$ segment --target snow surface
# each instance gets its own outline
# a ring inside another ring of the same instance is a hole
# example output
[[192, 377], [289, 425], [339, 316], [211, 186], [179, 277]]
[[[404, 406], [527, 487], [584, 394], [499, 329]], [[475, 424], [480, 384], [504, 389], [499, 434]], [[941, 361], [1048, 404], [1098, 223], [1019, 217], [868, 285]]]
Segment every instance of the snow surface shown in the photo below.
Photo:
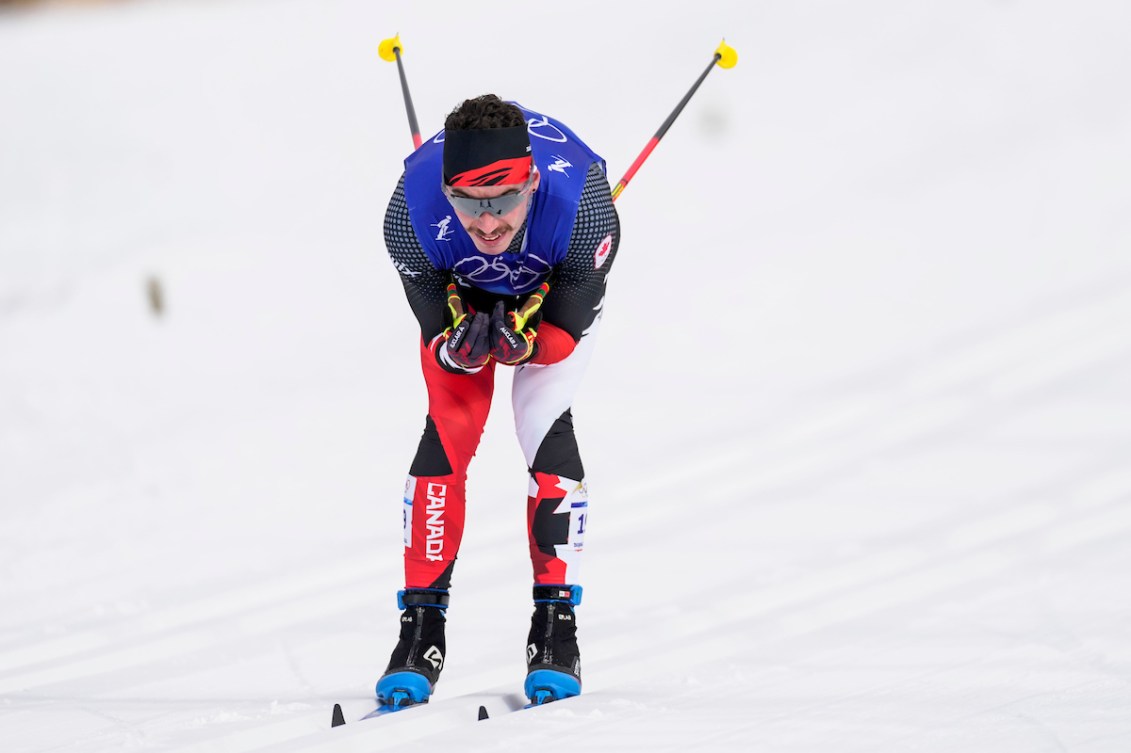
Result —
[[[182, 1], [0, 14], [0, 749], [7, 751], [379, 751], [419, 741], [429, 750], [1116, 751], [1131, 751], [1131, 53], [1128, 3], [980, 2], [417, 3], [352, 0]], [[586, 694], [568, 702], [517, 714], [529, 610], [524, 467], [511, 427], [506, 379], [470, 479], [470, 520], [450, 609], [450, 661], [431, 706], [361, 724], [396, 633], [402, 483], [424, 420], [413, 320], [383, 248], [380, 224], [410, 142], [395, 67], [377, 59], [376, 43], [399, 31], [422, 130], [430, 134], [459, 100], [491, 90], [562, 118], [605, 155], [616, 180], [726, 38], [741, 55], [736, 69], [715, 70], [618, 202], [625, 231], [595, 360], [574, 408], [593, 497], [580, 628]], [[165, 315], [149, 314], [146, 280], [164, 284]], [[329, 730], [332, 703], [341, 701], [351, 724]], [[494, 718], [473, 721], [480, 702]]]

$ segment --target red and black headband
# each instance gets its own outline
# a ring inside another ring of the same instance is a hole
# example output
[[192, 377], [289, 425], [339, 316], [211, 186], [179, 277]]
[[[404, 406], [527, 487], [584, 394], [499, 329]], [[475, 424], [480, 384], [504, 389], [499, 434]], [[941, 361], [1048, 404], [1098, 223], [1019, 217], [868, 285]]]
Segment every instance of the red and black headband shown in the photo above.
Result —
[[447, 131], [445, 135], [443, 154], [443, 174], [445, 185], [455, 187], [488, 186], [523, 183], [529, 178], [532, 164], [531, 150], [527, 125], [509, 127]]

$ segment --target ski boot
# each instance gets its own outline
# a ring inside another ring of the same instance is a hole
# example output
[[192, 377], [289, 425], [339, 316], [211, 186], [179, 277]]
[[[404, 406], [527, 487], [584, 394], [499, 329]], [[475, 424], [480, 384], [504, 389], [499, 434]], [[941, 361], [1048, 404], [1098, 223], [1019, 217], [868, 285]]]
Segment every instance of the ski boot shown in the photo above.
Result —
[[580, 604], [582, 592], [581, 586], [562, 585], [558, 586], [534, 585], [533, 592], [535, 608], [533, 613], [527, 647], [527, 662], [528, 672], [524, 688], [531, 705], [535, 706], [581, 694], [580, 656], [576, 638], [576, 618], [573, 607]]
[[446, 654], [445, 631], [445, 613], [449, 600], [448, 591], [438, 589], [406, 589], [398, 593], [398, 605], [403, 611], [400, 620], [400, 636], [385, 672], [376, 685], [376, 697], [383, 710], [394, 711], [413, 705], [427, 703], [442, 670]]

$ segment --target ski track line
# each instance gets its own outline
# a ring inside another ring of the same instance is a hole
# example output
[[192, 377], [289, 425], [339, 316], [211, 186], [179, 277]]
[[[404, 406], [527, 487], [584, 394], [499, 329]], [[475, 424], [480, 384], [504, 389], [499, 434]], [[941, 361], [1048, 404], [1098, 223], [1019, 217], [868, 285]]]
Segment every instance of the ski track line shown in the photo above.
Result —
[[[933, 447], [939, 439], [973, 433], [986, 417], [999, 420], [1026, 407], [1012, 403], [989, 412], [972, 408], [959, 416], [944, 408], [922, 415], [904, 416], [899, 425], [889, 428], [878, 438], [865, 437], [849, 447], [829, 446], [806, 455], [780, 459], [776, 462], [753, 460], [751, 451], [741, 447], [694, 467], [688, 467], [624, 488], [610, 488], [604, 495], [626, 506], [650, 501], [651, 516], [646, 524], [615, 518], [602, 521], [602, 536], [630, 531], [637, 535], [671, 528], [670, 517], [684, 511], [682, 499], [691, 493], [698, 501], [695, 508], [700, 512], [730, 506], [737, 500], [752, 502], [769, 494], [811, 488], [853, 471], [875, 458], [901, 454], [928, 444]], [[1114, 447], [1085, 465], [1062, 473], [1062, 481], [1045, 480], [1034, 486], [1033, 497], [1047, 498], [1054, 486], [1070, 490], [1101, 483], [1082, 475], [1086, 473], [1101, 473], [1103, 481], [1131, 496], [1131, 468], [1127, 467], [1124, 447]], [[682, 501], [665, 506], [657, 501], [675, 496]], [[1025, 502], [1011, 507], [1024, 508]]]
[[[232, 604], [238, 604], [241, 611], [248, 611], [276, 601], [299, 597], [337, 583], [336, 578], [347, 571], [352, 577], [363, 564], [337, 566], [335, 572], [315, 573], [306, 570], [303, 577], [276, 578], [266, 582], [244, 585], [236, 589], [174, 606], [138, 614], [116, 615], [106, 620], [105, 628], [88, 628], [81, 632], [29, 644], [17, 645], [0, 652], [0, 664], [9, 670], [64, 658], [68, 656], [101, 649], [151, 633], [167, 631], [230, 615]], [[129, 626], [123, 627], [119, 622], [128, 622]], [[113, 639], [105, 633], [114, 633]]]
[[[742, 490], [753, 496], [810, 484], [858, 467], [867, 460], [907, 449], [929, 440], [970, 433], [972, 421], [982, 426], [989, 417], [998, 422], [1040, 402], [1042, 390], [1062, 379], [1069, 373], [1097, 369], [1113, 358], [1130, 358], [1131, 352], [1123, 332], [1114, 329], [1103, 337], [1075, 345], [1076, 359], [1039, 372], [1041, 378], [1031, 375], [1011, 381], [1004, 375], [985, 375], [985, 379], [998, 379], [997, 386], [1010, 385], [1008, 398], [999, 398], [988, 411], [977, 403], [937, 402], [915, 412], [905, 403], [872, 413], [886, 413], [882, 418], [857, 410], [839, 414], [856, 420], [859, 428], [854, 432], [845, 424], [824, 423], [822, 433], [809, 435], [810, 453], [784, 455], [778, 448], [759, 449], [759, 443], [734, 443], [731, 450], [684, 464], [680, 470], [654, 475], [627, 488], [610, 487], [608, 496], [624, 501], [659, 496], [682, 483], [693, 482], [700, 490], [701, 507], [713, 507], [728, 503], [731, 498], [726, 492]], [[732, 489], [715, 488], [713, 494], [706, 493], [701, 479], [733, 477]], [[853, 442], [849, 448], [826, 441], [838, 433]], [[620, 531], [631, 523], [617, 524], [614, 530]]]
[[[162, 661], [170, 660], [190, 654], [233, 645], [232, 630], [238, 630], [241, 641], [262, 645], [262, 636], [269, 636], [297, 623], [320, 620], [327, 610], [345, 611], [357, 605], [357, 591], [353, 590], [328, 595], [312, 596], [301, 601], [317, 614], [314, 618], [295, 617], [293, 605], [284, 603], [265, 608], [258, 614], [216, 620], [212, 623], [179, 630], [160, 637], [142, 636], [133, 646], [96, 652], [58, 665], [35, 669], [0, 680], [0, 695], [32, 692], [45, 693], [57, 687], [66, 689], [67, 694], [93, 693], [107, 685], [95, 679], [110, 676], [118, 678], [109, 692], [117, 692], [123, 688], [155, 680], [152, 670], [140, 669]], [[189, 671], [195, 671], [206, 665], [194, 665]]]
[[[380, 578], [384, 569], [374, 567], [372, 554], [362, 554], [334, 565], [303, 568], [301, 576], [284, 575], [257, 584], [242, 584], [238, 589], [208, 596], [165, 609], [134, 615], [122, 615], [118, 621], [108, 621], [99, 627], [36, 643], [12, 646], [0, 654], [0, 694], [62, 681], [72, 683], [86, 676], [179, 655], [210, 645], [207, 635], [216, 635], [216, 643], [223, 642], [223, 630], [212, 629], [216, 625], [238, 624], [242, 630], [257, 634], [338, 614], [356, 613], [359, 593], [364, 593], [366, 585]], [[287, 603], [304, 602], [303, 616], [288, 618]], [[190, 630], [192, 638], [179, 633]], [[498, 537], [512, 535], [509, 530]]]
[[[636, 481], [628, 488], [609, 486], [601, 494], [618, 499], [656, 497], [677, 484], [742, 468], [746, 479], [756, 467], [755, 482], [743, 482], [748, 488], [766, 491], [794, 485], [820, 465], [849, 467], [889, 449], [941, 432], [960, 420], [981, 415], [979, 405], [969, 405], [970, 392], [979, 385], [989, 386], [999, 399], [1012, 390], [1011, 402], [1021, 405], [1020, 396], [1034, 393], [1067, 374], [1100, 366], [1113, 358], [1128, 358], [1127, 338], [1118, 323], [1131, 320], [1131, 290], [1122, 287], [1114, 293], [995, 334], [972, 347], [963, 347], [943, 359], [924, 361], [891, 390], [895, 397], [848, 394], [821, 404], [798, 417], [797, 409], [783, 410], [779, 420], [762, 423], [753, 442], [748, 429], [737, 437], [723, 438], [713, 445], [731, 448], [721, 452], [713, 449], [671, 470]], [[1058, 358], [1056, 364], [1047, 364], [1046, 353], [1055, 345], [1079, 360]], [[823, 457], [799, 456], [793, 450], [823, 446]], [[830, 443], [837, 438], [852, 442], [851, 451]], [[961, 406], [949, 398], [966, 398]], [[911, 410], [926, 402], [927, 410]]]
[[[357, 574], [372, 569], [371, 557], [349, 560], [334, 566], [273, 579], [264, 583], [239, 587], [217, 595], [155, 612], [123, 617], [122, 622], [98, 631], [89, 631], [11, 649], [0, 655], [0, 664], [6, 667], [0, 677], [0, 695], [58, 682], [71, 682], [82, 677], [208, 647], [224, 640], [223, 632], [208, 629], [213, 624], [238, 624], [250, 632], [267, 632], [290, 624], [286, 603], [296, 601], [338, 608], [357, 605], [358, 584], [374, 579], [374, 573]], [[42, 666], [74, 659], [61, 666]]]
[[[1012, 719], [1024, 722], [1026, 726], [1041, 730], [1047, 735], [1060, 740], [1054, 729], [1046, 723], [1036, 723], [1033, 717], [1014, 708], [1023, 702], [1039, 698], [1045, 699], [1050, 695], [1068, 693], [1098, 686], [1104, 688], [1110, 687], [1093, 679], [1059, 687], [1055, 691], [1048, 691], [1032, 693], [1004, 702], [997, 702], [974, 711], [966, 711], [954, 714], [947, 719], [935, 721], [911, 734], [902, 734], [881, 744], [871, 744], [860, 750], [906, 750], [906, 743], [913, 738], [920, 738], [938, 732], [944, 732], [968, 727], [972, 721], [996, 712], [1000, 714], [1008, 709], [1008, 716]], [[1089, 724], [1094, 724], [1098, 709], [1088, 708], [1081, 716], [1091, 716]], [[1118, 704], [1126, 699], [1128, 694], [1123, 691], [1122, 696], [1108, 708], [1119, 708]], [[1073, 745], [1072, 750], [1080, 750], [1079, 746]], [[1125, 718], [1124, 727], [1128, 726]]]
[[[983, 519], [970, 520], [951, 531], [939, 533], [938, 539], [948, 542], [938, 551], [929, 551], [915, 541], [855, 560], [813, 569], [808, 575], [752, 590], [744, 590], [741, 579], [717, 585], [719, 591], [734, 589], [745, 597], [728, 606], [726, 616], [735, 629], [749, 634], [751, 622], [760, 623], [759, 637], [772, 640], [801, 636], [887, 609], [906, 605], [908, 595], [916, 601], [1009, 571], [1029, 567], [1036, 556], [1026, 545], [1042, 539], [1041, 560], [1104, 540], [1116, 541], [1131, 534], [1131, 508], [1120, 495], [1084, 510], [1037, 509], [1025, 516], [999, 514], [991, 530], [982, 530]], [[653, 648], [664, 651], [685, 643], [686, 639], [711, 630], [719, 630], [719, 625], [704, 627], [700, 618], [678, 614], [665, 617], [664, 645]], [[586, 649], [598, 664], [640, 652], [637, 638], [626, 637], [619, 645], [596, 644]], [[650, 663], [642, 659], [638, 664], [643, 671]]]
[[[848, 439], [861, 435], [861, 427], [879, 424], [881, 417], [897, 421], [917, 404], [948, 397], [1001, 398], [1013, 391], [1034, 391], [1074, 371], [1104, 363], [1114, 357], [1126, 357], [1128, 341], [1121, 322], [1131, 321], [1131, 291], [1121, 289], [1113, 296], [1002, 332], [972, 347], [963, 348], [942, 358], [922, 360], [883, 396], [840, 394], [831, 405], [819, 404], [799, 419], [796, 410], [782, 411], [782, 418], [761, 429], [762, 442], [751, 442], [747, 431], [733, 441], [719, 442], [746, 446], [748, 455], [821, 443], [836, 437]], [[726, 466], [727, 458], [721, 457], [709, 464]], [[899, 439], [899, 430], [893, 432], [893, 439]], [[980, 385], [988, 394], [977, 392]], [[869, 382], [891, 381], [887, 378]]]
[[[779, 615], [776, 628], [788, 635], [801, 634], [898, 606], [924, 601], [923, 595], [953, 591], [1010, 571], [1019, 571], [1032, 565], [1035, 556], [1027, 547], [1016, 545], [1031, 542], [1035, 538], [1045, 540], [1041, 558], [1054, 556], [1063, 551], [1125, 536], [1131, 529], [1131, 509], [1121, 501], [1113, 501], [1103, 508], [1078, 516], [1035, 515], [1006, 531], [998, 530], [993, 537], [980, 538], [980, 532], [971, 532], [974, 544], [931, 556], [877, 579], [871, 584], [859, 584], [812, 600], [803, 613]], [[767, 616], [758, 608], [752, 616], [740, 609], [738, 613], [746, 618]]]
[[[1044, 360], [1053, 349], [1052, 345], [1071, 345], [1081, 338], [1108, 327], [1117, 330], [1131, 307], [1131, 275], [1124, 275], [1125, 279], [1114, 282], [1106, 278], [1095, 285], [1084, 286], [1074, 293], [1071, 302], [1050, 309], [1040, 303], [1017, 307], [1004, 321], [999, 319], [990, 329], [971, 330], [944, 337], [931, 351], [931, 356], [916, 355], [840, 381], [853, 391], [861, 385], [874, 386], [898, 381], [901, 389], [909, 391], [911, 397], [961, 391], [976, 384], [984, 378], [1034, 360]], [[818, 388], [813, 391], [818, 398], [826, 392]], [[845, 387], [834, 389], [834, 394], [843, 394]], [[1041, 311], [1034, 315], [1031, 310], [1038, 307]]]
[[[218, 645], [228, 645], [232, 642], [218, 626], [238, 625], [245, 641], [290, 626], [318, 621], [334, 615], [355, 614], [358, 609], [358, 593], [365, 593], [365, 586], [381, 576], [373, 567], [371, 554], [362, 556], [321, 570], [304, 569], [302, 577], [283, 576], [163, 610], [121, 617], [120, 623], [109, 622], [98, 628], [39, 643], [13, 647], [2, 655], [5, 660], [23, 660], [0, 674], [0, 694], [39, 688], [65, 682], [71, 695], [81, 684], [80, 679], [110, 672], [125, 678], [128, 669]], [[301, 617], [289, 605], [297, 601], [304, 603]], [[133, 682], [123, 678], [115, 687]], [[141, 682], [151, 679], [146, 675]]]
[[[877, 583], [863, 587], [874, 592], [862, 606], [856, 602], [861, 592], [840, 595], [841, 605], [829, 605], [817, 596], [785, 619], [770, 623], [766, 619], [777, 616], [760, 609], [729, 609], [726, 623], [687, 629], [674, 639], [665, 634], [665, 642], [644, 647], [630, 641], [621, 649], [591, 661], [606, 667], [598, 677], [606, 677], [615, 671], [618, 676], [634, 676], [638, 685], [656, 671], [654, 662], [644, 659], [616, 661], [626, 656], [661, 653], [665, 658], [662, 682], [671, 682], [672, 674], [693, 673], [703, 664], [700, 654], [683, 649], [696, 636], [709, 632], [716, 643], [754, 646], [745, 657], [779, 661], [785, 647], [811, 645], [814, 633], [828, 632], [868, 617], [875, 618], [887, 612], [906, 615], [910, 606], [920, 603], [938, 604], [938, 596], [945, 593], [967, 594], [972, 583], [988, 580], [1002, 581], [1005, 575], [1024, 576], [1031, 568], [1031, 557], [1023, 554], [998, 558], [977, 550], [969, 556], [957, 555], [962, 571], [956, 576], [947, 576], [957, 558], [945, 557], [927, 571], [899, 576], [887, 584]], [[1081, 550], [1088, 551], [1100, 542], [1116, 547], [1131, 529], [1131, 515], [1115, 503], [1103, 513], [1081, 523], [1073, 533], [1053, 547], [1056, 556], [1071, 555], [1068, 561], [1075, 561]], [[776, 720], [794, 719], [806, 711], [841, 703], [845, 699], [892, 691], [925, 678], [954, 670], [953, 664], [921, 671], [893, 682], [881, 682], [863, 691], [840, 694], [756, 721], [762, 727]], [[904, 749], [892, 742], [915, 739], [928, 729], [877, 744], [876, 749]], [[744, 690], [752, 693], [774, 687], [775, 678], [768, 677]], [[987, 713], [986, 708], [964, 713], [937, 724], [939, 729], [960, 719]], [[616, 690], [591, 680], [589, 687], [602, 693]], [[990, 541], [978, 547], [981, 551], [1007, 541]], [[1095, 678], [1072, 686], [1079, 688], [1096, 685]], [[1033, 531], [1019, 531], [1015, 538], [1027, 539]], [[760, 604], [757, 592], [745, 603]], [[1054, 691], [1030, 694], [1025, 697], [1045, 696]], [[1054, 522], [1045, 529], [1058, 530], [1059, 524]], [[595, 647], [607, 652], [608, 642]]]
[[[1033, 318], [983, 336], [976, 342], [961, 341], [946, 353], [929, 359], [919, 358], [917, 367], [913, 366], [903, 378], [902, 388], [911, 398], [966, 390], [995, 375], [1029, 368], [1031, 364], [1044, 362], [1052, 358], [1058, 360], [1062, 350], [1082, 343], [1086, 346], [1093, 336], [1120, 333], [1122, 323], [1131, 316], [1131, 287], [1123, 287], [1098, 298]], [[872, 380], [854, 380], [873, 382], [886, 380], [878, 376]]]

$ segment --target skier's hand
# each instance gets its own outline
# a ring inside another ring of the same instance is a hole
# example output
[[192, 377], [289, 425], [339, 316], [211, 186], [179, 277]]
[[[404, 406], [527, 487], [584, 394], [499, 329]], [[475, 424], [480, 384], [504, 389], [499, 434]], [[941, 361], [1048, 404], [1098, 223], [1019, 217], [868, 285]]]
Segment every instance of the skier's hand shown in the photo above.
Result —
[[476, 373], [487, 363], [490, 357], [491, 344], [488, 335], [490, 320], [487, 314], [481, 312], [471, 316], [466, 316], [455, 284], [449, 284], [447, 289], [449, 310], [452, 317], [452, 325], [443, 332], [436, 352], [438, 360], [443, 367], [450, 371], [469, 373]]
[[490, 355], [498, 361], [507, 365], [517, 365], [529, 359], [535, 352], [536, 327], [540, 317], [539, 310], [550, 286], [544, 282], [530, 297], [521, 309], [517, 311], [506, 312], [503, 301], [497, 303], [490, 319]]

